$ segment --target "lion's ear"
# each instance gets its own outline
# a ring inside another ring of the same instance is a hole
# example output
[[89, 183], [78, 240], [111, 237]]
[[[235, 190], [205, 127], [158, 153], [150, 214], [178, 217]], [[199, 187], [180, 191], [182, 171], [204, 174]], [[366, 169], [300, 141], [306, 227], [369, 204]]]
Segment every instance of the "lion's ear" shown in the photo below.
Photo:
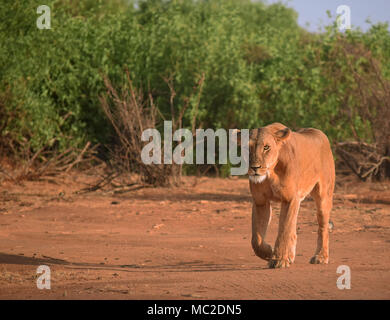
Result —
[[285, 129], [279, 130], [274, 133], [275, 138], [279, 141], [284, 141], [286, 140], [290, 137], [291, 131], [287, 126]]

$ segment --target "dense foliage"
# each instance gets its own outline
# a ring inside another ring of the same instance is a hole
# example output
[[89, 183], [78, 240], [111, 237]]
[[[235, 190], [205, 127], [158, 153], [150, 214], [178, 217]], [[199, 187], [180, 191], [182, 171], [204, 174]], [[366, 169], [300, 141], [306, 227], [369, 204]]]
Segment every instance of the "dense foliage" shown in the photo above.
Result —
[[[356, 30], [340, 34], [334, 25], [322, 33], [312, 34], [297, 26], [297, 13], [281, 4], [265, 5], [261, 2], [245, 0], [156, 0], [142, 1], [135, 7], [128, 1], [83, 1], [53, 0], [46, 3], [51, 9], [51, 30], [39, 30], [36, 26], [38, 1], [0, 1], [0, 127], [3, 140], [12, 141], [15, 146], [28, 142], [33, 150], [47, 145], [62, 149], [89, 141], [106, 143], [110, 141], [111, 127], [100, 107], [99, 97], [105, 90], [102, 76], [107, 76], [116, 87], [124, 83], [124, 69], [128, 68], [136, 86], [150, 92], [163, 115], [170, 115], [170, 92], [164, 78], [171, 78], [176, 92], [175, 107], [180, 109], [202, 75], [205, 79], [201, 97], [194, 96], [184, 116], [184, 126], [190, 126], [193, 115], [197, 111], [197, 126], [216, 128], [254, 127], [277, 121], [281, 122], [293, 128], [311, 126], [324, 130], [332, 140], [342, 140], [357, 136], [367, 141], [375, 139], [369, 119], [364, 119], [359, 109], [358, 97], [350, 96], [356, 83], [355, 71], [363, 77], [367, 74], [367, 59], [375, 59], [385, 82], [390, 78], [390, 36], [387, 24], [374, 25], [367, 33]], [[351, 50], [359, 45], [360, 50]]]

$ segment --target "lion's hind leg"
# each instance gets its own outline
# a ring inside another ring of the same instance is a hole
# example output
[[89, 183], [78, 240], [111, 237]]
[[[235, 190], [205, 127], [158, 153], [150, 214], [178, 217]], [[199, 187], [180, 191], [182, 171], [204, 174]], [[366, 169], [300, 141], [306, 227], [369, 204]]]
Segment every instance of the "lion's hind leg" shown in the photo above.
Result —
[[322, 189], [318, 183], [311, 193], [316, 203], [317, 211], [317, 218], [319, 227], [318, 229], [317, 248], [315, 253], [313, 257], [311, 258], [310, 263], [315, 264], [327, 264], [329, 260], [329, 226], [330, 212], [332, 208], [333, 194], [333, 190], [327, 189]]

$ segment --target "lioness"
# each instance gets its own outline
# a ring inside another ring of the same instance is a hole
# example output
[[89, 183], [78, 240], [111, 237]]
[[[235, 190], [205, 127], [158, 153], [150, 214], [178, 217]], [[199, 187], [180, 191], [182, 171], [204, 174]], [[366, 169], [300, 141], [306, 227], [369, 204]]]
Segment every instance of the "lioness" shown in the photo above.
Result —
[[[252, 247], [257, 256], [269, 261], [269, 268], [280, 268], [287, 267], [294, 262], [297, 238], [296, 231], [297, 217], [301, 201], [309, 194], [315, 199], [317, 210], [317, 218], [319, 226], [316, 252], [309, 262], [313, 264], [319, 264], [328, 263], [329, 258], [328, 237], [328, 230], [329, 218], [332, 205], [335, 177], [334, 161], [329, 142], [325, 134], [319, 130], [310, 128], [304, 129], [294, 132], [280, 123], [275, 123], [258, 129], [250, 130], [249, 149], [249, 165], [248, 172], [250, 184], [250, 190], [253, 198], [252, 217]], [[281, 208], [277, 240], [274, 249], [265, 242], [266, 232], [271, 219], [271, 201], [281, 202]], [[238, 140], [240, 143], [240, 135], [238, 130]]]

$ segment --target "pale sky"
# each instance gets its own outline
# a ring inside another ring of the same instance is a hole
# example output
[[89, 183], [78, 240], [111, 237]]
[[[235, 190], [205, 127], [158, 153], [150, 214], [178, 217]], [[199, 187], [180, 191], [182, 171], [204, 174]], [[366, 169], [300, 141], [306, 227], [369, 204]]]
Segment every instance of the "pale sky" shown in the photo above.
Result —
[[[333, 21], [327, 17], [326, 11], [329, 10], [334, 18], [336, 15], [337, 6], [346, 5], [350, 7], [351, 15], [351, 21], [352, 27], [360, 27], [364, 32], [370, 27], [365, 21], [368, 17], [373, 23], [380, 22], [390, 22], [390, 0], [309, 0], [285, 0], [281, 1], [275, 0], [266, 0], [265, 2], [269, 4], [277, 2], [281, 2], [295, 9], [298, 13], [298, 24], [310, 31], [318, 31], [320, 26], [324, 26], [329, 24]], [[309, 22], [309, 26], [305, 25]]]

